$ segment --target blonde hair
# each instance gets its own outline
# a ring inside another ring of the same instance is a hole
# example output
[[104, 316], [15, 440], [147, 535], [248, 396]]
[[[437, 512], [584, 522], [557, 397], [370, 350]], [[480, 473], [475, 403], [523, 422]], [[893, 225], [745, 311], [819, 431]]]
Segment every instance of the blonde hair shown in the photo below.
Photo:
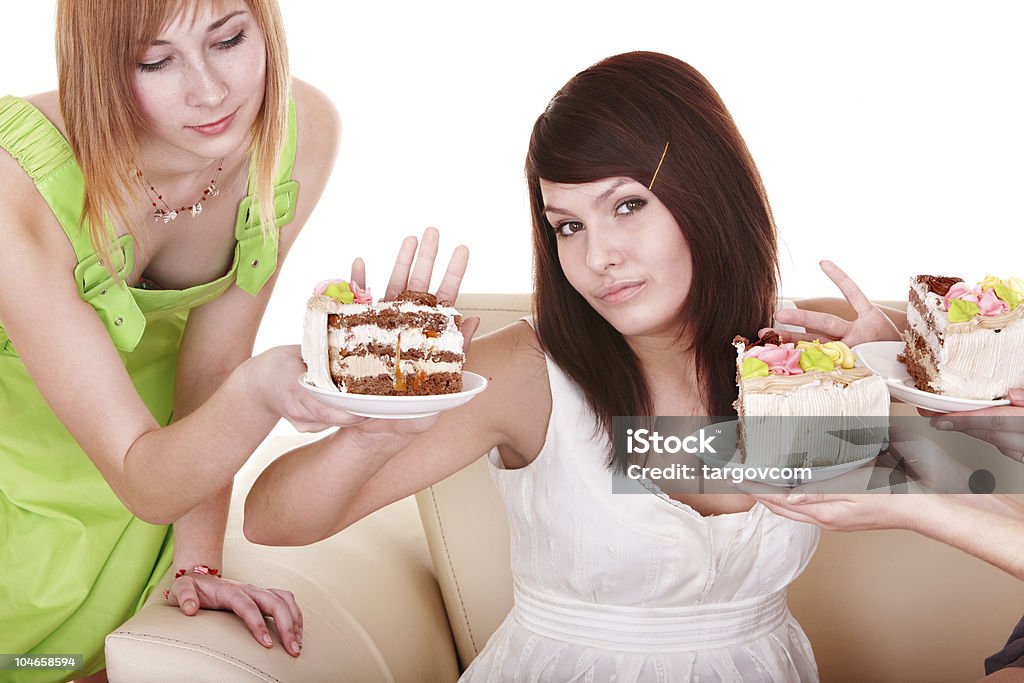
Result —
[[[110, 262], [120, 257], [113, 248], [116, 237], [114, 225], [119, 222], [136, 239], [128, 206], [132, 191], [140, 188], [135, 154], [145, 123], [131, 90], [132, 76], [146, 47], [154, 41], [163, 27], [185, 12], [194, 16], [199, 7], [211, 2], [216, 9], [226, 4], [225, 0], [58, 0], [56, 23], [56, 47], [60, 106], [68, 138], [84, 175], [85, 199], [81, 216], [81, 229], [87, 229], [96, 252], [107, 255], [110, 270], [118, 267]], [[264, 36], [266, 55], [266, 81], [263, 102], [251, 129], [249, 150], [251, 174], [254, 180], [254, 200], [265, 233], [273, 227], [274, 177], [287, 127], [289, 84], [288, 59], [283, 24], [276, 0], [244, 0]]]

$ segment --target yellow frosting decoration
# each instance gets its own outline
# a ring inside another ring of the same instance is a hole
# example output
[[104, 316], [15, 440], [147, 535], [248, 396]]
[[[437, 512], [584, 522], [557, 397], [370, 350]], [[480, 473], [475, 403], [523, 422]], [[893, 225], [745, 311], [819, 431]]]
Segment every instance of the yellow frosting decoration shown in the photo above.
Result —
[[1024, 280], [1017, 277], [1013, 277], [1001, 279], [990, 274], [985, 277], [979, 285], [983, 291], [1000, 285], [1010, 290], [1020, 298], [1024, 299]]
[[796, 349], [815, 349], [820, 351], [826, 355], [833, 363], [836, 367], [840, 367], [844, 369], [850, 369], [855, 368], [856, 358], [847, 345], [840, 341], [832, 341], [822, 344], [819, 339], [813, 342], [805, 341], [798, 342]]
[[1004, 285], [1004, 281], [1000, 278], [997, 277], [990, 274], [987, 274], [985, 278], [981, 281], [980, 286], [982, 290], [986, 290], [994, 287], [997, 285]]

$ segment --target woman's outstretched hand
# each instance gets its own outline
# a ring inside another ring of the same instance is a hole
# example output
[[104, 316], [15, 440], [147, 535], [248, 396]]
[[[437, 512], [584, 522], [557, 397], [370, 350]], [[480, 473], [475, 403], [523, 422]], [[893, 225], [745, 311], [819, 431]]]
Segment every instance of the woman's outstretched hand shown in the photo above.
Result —
[[178, 606], [183, 614], [193, 617], [201, 609], [227, 611], [235, 613], [245, 624], [255, 639], [269, 649], [273, 642], [264, 617], [272, 617], [285, 649], [292, 656], [298, 657], [302, 648], [303, 622], [302, 614], [291, 592], [280, 589], [263, 589], [249, 584], [195, 572], [188, 572], [175, 579], [165, 596], [172, 605]]
[[775, 314], [777, 322], [804, 327], [805, 333], [776, 330], [785, 341], [840, 340], [850, 347], [864, 342], [902, 339], [901, 332], [885, 313], [877, 306], [872, 304], [855, 282], [835, 264], [827, 260], [820, 263], [822, 270], [838, 287], [857, 315], [851, 322], [833, 314], [801, 309], [779, 309]]
[[[406, 237], [402, 243], [390, 276], [383, 300], [393, 300], [404, 290], [427, 292], [429, 288], [438, 251], [439, 233], [436, 228], [427, 227], [420, 240], [413, 236]], [[454, 249], [435, 295], [438, 301], [455, 302], [468, 264], [469, 250], [462, 244]], [[479, 317], [464, 318], [459, 328], [464, 337], [464, 352], [468, 352], [470, 342], [479, 324]], [[361, 258], [356, 258], [352, 265], [351, 278], [360, 287], [365, 289], [366, 273], [365, 264]]]

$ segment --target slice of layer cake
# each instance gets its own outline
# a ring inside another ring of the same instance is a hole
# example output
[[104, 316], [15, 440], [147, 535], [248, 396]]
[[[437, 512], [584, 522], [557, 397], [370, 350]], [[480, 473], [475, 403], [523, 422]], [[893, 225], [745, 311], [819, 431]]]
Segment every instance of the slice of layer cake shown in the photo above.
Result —
[[1024, 386], [1024, 283], [1018, 278], [1003, 280], [990, 276], [972, 288], [960, 278], [919, 275], [911, 279], [907, 314], [908, 324], [904, 336], [907, 345], [900, 360], [905, 363], [917, 389], [960, 398], [987, 400], [1005, 398], [1009, 389]]
[[322, 389], [334, 389], [350, 393], [389, 396], [446, 394], [462, 391], [463, 338], [458, 326], [462, 318], [455, 308], [427, 293], [404, 291], [395, 300], [373, 303], [369, 293], [342, 281], [331, 281], [319, 285], [307, 305], [302, 354], [307, 367], [306, 382]]
[[866, 368], [858, 367], [853, 353], [842, 341], [783, 343], [777, 334], [770, 333], [753, 344], [738, 336], [733, 343], [737, 351], [737, 379], [740, 395], [734, 404], [740, 419], [740, 449], [744, 463], [785, 467], [833, 465], [873, 457], [886, 445], [890, 397], [883, 379]]

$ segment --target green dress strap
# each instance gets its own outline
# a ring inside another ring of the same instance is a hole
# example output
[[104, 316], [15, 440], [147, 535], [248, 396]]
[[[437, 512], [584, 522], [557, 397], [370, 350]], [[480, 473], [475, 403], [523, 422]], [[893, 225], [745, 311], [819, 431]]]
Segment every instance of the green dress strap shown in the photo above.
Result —
[[256, 295], [277, 268], [279, 236], [280, 227], [291, 221], [295, 212], [299, 184], [291, 178], [297, 144], [297, 127], [294, 100], [289, 99], [288, 130], [285, 144], [281, 151], [275, 183], [273, 204], [275, 215], [273, 219], [274, 228], [262, 230], [258, 208], [253, 205], [255, 179], [250, 169], [248, 195], [241, 201], [236, 219], [235, 236], [238, 244], [236, 284], [251, 295]]

